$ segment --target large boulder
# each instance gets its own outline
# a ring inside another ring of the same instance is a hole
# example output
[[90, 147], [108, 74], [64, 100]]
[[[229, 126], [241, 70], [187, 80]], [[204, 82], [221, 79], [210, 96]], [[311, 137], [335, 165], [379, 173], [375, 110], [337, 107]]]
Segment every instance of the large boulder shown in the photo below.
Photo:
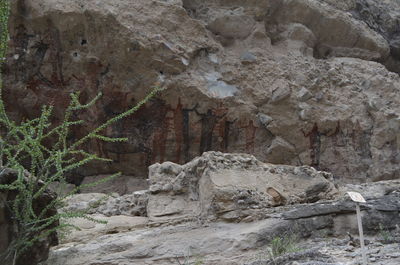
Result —
[[[349, 14], [333, 8], [318, 1], [310, 0], [276, 0], [271, 2], [270, 9], [267, 14], [266, 27], [273, 40], [279, 41], [282, 32], [288, 31], [288, 26], [294, 23], [298, 23], [306, 27], [314, 34], [316, 41], [312, 47], [316, 46], [315, 54], [319, 57], [351, 57], [360, 58], [368, 60], [380, 60], [385, 59], [389, 54], [389, 44], [380, 34], [371, 29], [366, 25], [352, 18]], [[296, 39], [294, 34], [290, 39]]]
[[165, 217], [197, 217], [207, 220], [221, 219], [227, 221], [239, 221], [253, 218], [258, 212], [270, 207], [332, 199], [337, 191], [330, 179], [332, 179], [332, 175], [325, 172], [319, 172], [310, 167], [277, 166], [260, 162], [254, 156], [242, 154], [226, 154], [215, 152], [208, 152], [190, 162], [182, 166], [169, 162], [152, 165], [149, 170], [150, 192], [147, 208], [147, 213], [150, 218]]

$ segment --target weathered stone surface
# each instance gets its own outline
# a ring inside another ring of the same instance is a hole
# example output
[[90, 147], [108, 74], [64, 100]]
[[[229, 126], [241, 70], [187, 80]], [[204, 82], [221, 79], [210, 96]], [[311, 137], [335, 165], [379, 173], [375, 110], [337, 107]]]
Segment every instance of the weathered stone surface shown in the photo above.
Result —
[[67, 204], [63, 207], [63, 211], [68, 212], [77, 211], [81, 212], [82, 211], [87, 211], [90, 213], [94, 213], [96, 208], [101, 205], [101, 203], [108, 199], [109, 197], [108, 195], [100, 193], [84, 193], [82, 194], [75, 194], [66, 198], [65, 203]]
[[386, 40], [379, 34], [375, 32], [364, 24], [360, 23], [347, 14], [334, 9], [322, 4], [318, 1], [304, 0], [285, 0], [283, 1], [271, 1], [271, 12], [268, 12], [266, 27], [273, 39], [278, 38], [274, 35], [290, 23], [297, 23], [301, 24], [314, 34], [316, 39], [318, 40], [316, 53], [321, 57], [335, 56], [342, 57], [354, 57], [371, 60], [385, 59], [389, 54], [389, 46]]
[[145, 190], [141, 191], [138, 191], [120, 196], [115, 193], [110, 195], [102, 193], [88, 193], [76, 194], [67, 198], [66, 201], [66, 205], [61, 210], [72, 212], [82, 211], [94, 214], [100, 214], [108, 217], [113, 216], [125, 215], [128, 216], [140, 216], [144, 217], [147, 216], [147, 207], [149, 191]]
[[[239, 213], [222, 216], [215, 222], [210, 222], [213, 218], [197, 218], [205, 211], [211, 215], [215, 208], [204, 205], [195, 209], [183, 195], [192, 191], [192, 200], [196, 200], [195, 191], [196, 181], [200, 185], [197, 197], [201, 199], [214, 198], [216, 203], [225, 203], [222, 207], [232, 207], [231, 199], [228, 195], [245, 184], [253, 187], [251, 175], [261, 168], [268, 168], [262, 174], [258, 172], [260, 182], [256, 188], [263, 189], [263, 175], [273, 183], [273, 177], [270, 171], [280, 172], [282, 185], [289, 186], [295, 177], [289, 172], [297, 172], [297, 180], [302, 179], [301, 188], [297, 186], [297, 192], [312, 195], [318, 189], [314, 186], [309, 188], [323, 173], [303, 167], [271, 166], [260, 162], [248, 155], [207, 153], [182, 167], [173, 163], [155, 164], [150, 171], [150, 201], [162, 200], [155, 204], [165, 202], [164, 208], [148, 205], [149, 218], [116, 215], [108, 217], [96, 213], [92, 217], [109, 221], [107, 225], [94, 223], [86, 220], [71, 220], [83, 231], [76, 231], [64, 238], [61, 246], [52, 250], [50, 258], [42, 264], [61, 265], [106, 264], [119, 265], [136, 264], [140, 265], [151, 264], [159, 265], [176, 264], [178, 259], [193, 262], [201, 260], [207, 265], [282, 264], [329, 264], [333, 265], [346, 264], [354, 264], [360, 256], [356, 238], [346, 236], [349, 232], [353, 234], [358, 233], [354, 204], [350, 199], [340, 196], [330, 201], [278, 206], [271, 205], [265, 208], [253, 209], [247, 207], [251, 215], [244, 218]], [[349, 185], [340, 189], [342, 196], [347, 190], [360, 191], [367, 199], [367, 203], [361, 206], [364, 227], [369, 243], [368, 257], [392, 265], [396, 265], [400, 258], [394, 250], [398, 247], [395, 243], [400, 233], [400, 216], [399, 181], [388, 181], [367, 185]], [[286, 254], [275, 259], [275, 264], [269, 258], [266, 247], [274, 238], [290, 234], [297, 235], [299, 252]], [[79, 200], [90, 200], [98, 194], [77, 195], [76, 201], [70, 201], [72, 206]], [[278, 198], [286, 192], [268, 189], [267, 193], [273, 198]], [[382, 245], [382, 231], [388, 231], [391, 240]], [[252, 199], [260, 205], [263, 201], [263, 196], [251, 197], [246, 193], [245, 199]], [[314, 176], [303, 179], [305, 170]], [[202, 176], [197, 181], [193, 178], [198, 174]], [[212, 183], [202, 188], [202, 183]], [[161, 212], [166, 215], [154, 216]], [[167, 203], [176, 201], [172, 206]], [[226, 201], [217, 201], [220, 197]], [[184, 177], [190, 173], [191, 178]], [[203, 198], [205, 192], [209, 197]]]
[[390, 49], [390, 55], [384, 63], [390, 71], [400, 72], [400, 59], [398, 51], [398, 40], [400, 36], [398, 29], [398, 22], [400, 18], [400, 3], [397, 1], [383, 0], [385, 1], [369, 0], [359, 0], [355, 1], [353, 0], [351, 6], [346, 8], [356, 18], [364, 22], [372, 29], [379, 33], [388, 41]]
[[72, 230], [65, 234], [60, 241], [62, 245], [63, 244], [83, 242], [83, 243], [104, 235], [111, 234], [125, 233], [132, 230], [142, 229], [146, 226], [148, 222], [148, 218], [144, 217], [135, 217], [123, 215], [116, 215], [108, 217], [98, 214], [94, 214], [90, 216], [99, 222], [95, 222], [91, 221], [81, 218], [77, 218], [68, 220], [68, 223], [75, 226], [80, 228], [80, 230]]
[[96, 212], [101, 213], [107, 216], [123, 215], [132, 216], [147, 216], [147, 208], [149, 192], [146, 190], [141, 191], [137, 191], [131, 194], [127, 194], [123, 196], [108, 199], [105, 203], [98, 208]]
[[[354, 215], [355, 207], [354, 203], [347, 201], [339, 201], [334, 203], [316, 204], [311, 207], [309, 205], [299, 206], [295, 209], [287, 212], [282, 215], [284, 219], [296, 219], [332, 215], [342, 215], [334, 219], [334, 225], [335, 229], [334, 230], [336, 234], [342, 234], [346, 231], [351, 231], [355, 233], [357, 232], [357, 224]], [[361, 205], [364, 211], [363, 215], [365, 219], [363, 225], [364, 230], [368, 233], [376, 233], [379, 229], [379, 224], [384, 224], [389, 229], [394, 229], [400, 222], [399, 212], [400, 212], [399, 198], [398, 194], [381, 196], [379, 199], [369, 199], [367, 205]], [[351, 215], [345, 215], [351, 213]]]
[[[90, 113], [78, 115], [89, 123], [73, 132], [73, 138], [79, 137], [106, 119], [120, 113], [143, 97], [153, 85], [162, 85], [167, 88], [158, 98], [151, 101], [135, 115], [107, 130], [108, 135], [129, 137], [129, 142], [124, 144], [104, 144], [93, 141], [86, 148], [115, 160], [111, 165], [94, 165], [73, 175], [71, 181], [79, 185], [85, 176], [104, 174], [122, 170], [124, 174], [142, 179], [147, 175], [147, 167], [156, 162], [171, 161], [182, 164], [206, 151], [241, 152], [253, 154], [262, 161], [295, 165], [308, 165], [333, 173], [336, 179], [349, 183], [399, 178], [400, 161], [398, 142], [400, 81], [398, 75], [387, 71], [378, 61], [395, 71], [397, 44], [396, 25], [398, 3], [391, 1], [361, 0], [341, 1], [322, 0], [202, 1], [124, 1], [99, 3], [95, 0], [43, 1], [13, 1], [9, 60], [5, 73], [6, 88], [4, 93], [8, 107], [14, 116], [21, 118], [35, 116], [43, 103], [55, 103], [57, 116], [61, 117], [70, 91], [81, 90], [83, 98], [87, 99], [101, 91], [105, 95]], [[271, 120], [267, 126], [259, 123], [258, 113], [266, 114]], [[249, 52], [257, 59], [243, 62], [242, 55]], [[289, 144], [279, 149], [275, 146], [282, 140]], [[283, 154], [279, 157], [270, 150], [280, 150]]]
[[327, 172], [319, 172], [312, 168], [308, 167], [277, 166], [260, 162], [254, 156], [242, 154], [226, 154], [215, 152], [206, 152], [201, 156], [182, 166], [169, 162], [152, 165], [149, 170], [150, 192], [147, 208], [148, 216], [152, 218], [169, 216], [196, 216], [206, 219], [219, 219], [237, 222], [250, 216], [253, 210], [257, 211], [274, 206], [317, 201], [323, 199], [332, 199], [337, 191], [333, 184], [328, 179], [333, 177]]
[[[133, 192], [148, 189], [148, 184], [146, 179], [123, 175], [101, 184], [91, 187], [81, 189], [81, 192], [86, 193], [98, 192], [99, 193], [117, 193], [121, 195], [126, 194], [130, 194]], [[108, 176], [106, 175], [101, 175], [99, 176], [89, 176], [85, 177], [81, 183], [83, 185], [92, 183], [100, 180]]]

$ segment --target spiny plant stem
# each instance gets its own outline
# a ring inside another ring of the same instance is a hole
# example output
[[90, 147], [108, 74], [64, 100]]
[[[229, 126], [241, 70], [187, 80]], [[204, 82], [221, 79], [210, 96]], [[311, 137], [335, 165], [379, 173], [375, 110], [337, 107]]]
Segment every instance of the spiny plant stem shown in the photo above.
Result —
[[[41, 210], [35, 210], [35, 204], [40, 197], [44, 195], [51, 184], [57, 182], [66, 183], [66, 173], [82, 167], [93, 161], [109, 162], [110, 160], [78, 148], [84, 143], [92, 139], [113, 143], [127, 141], [127, 138], [118, 138], [106, 136], [101, 133], [111, 125], [131, 115], [163, 89], [154, 87], [145, 98], [124, 112], [108, 120], [81, 138], [72, 143], [69, 139], [72, 126], [84, 125], [84, 120], [72, 120], [76, 111], [85, 111], [94, 106], [102, 96], [101, 92], [86, 103], [81, 103], [79, 99], [79, 92], [70, 93], [70, 103], [66, 110], [62, 121], [58, 124], [52, 124], [53, 106], [43, 106], [39, 117], [17, 123], [8, 117], [2, 97], [2, 77], [0, 72], [0, 178], [6, 169], [11, 169], [16, 177], [12, 183], [0, 184], [0, 191], [15, 194], [15, 198], [11, 201], [4, 201], [5, 206], [15, 223], [14, 235], [8, 249], [4, 254], [0, 253], [0, 257], [9, 257], [14, 265], [18, 264], [19, 257], [32, 249], [37, 241], [45, 238], [57, 231], [69, 227], [78, 228], [67, 223], [60, 223], [60, 219], [66, 220], [72, 218], [83, 218], [95, 222], [103, 222], [92, 218], [84, 212], [66, 212], [49, 215], [50, 210], [63, 204], [68, 197], [78, 192], [83, 188], [90, 187], [103, 183], [121, 175], [121, 173], [117, 173], [98, 181], [75, 188], [65, 196], [54, 198]], [[8, 22], [10, 11], [10, 5], [8, 0], [0, 0], [0, 66], [6, 61], [8, 38]], [[51, 147], [45, 145], [49, 140], [53, 143]]]

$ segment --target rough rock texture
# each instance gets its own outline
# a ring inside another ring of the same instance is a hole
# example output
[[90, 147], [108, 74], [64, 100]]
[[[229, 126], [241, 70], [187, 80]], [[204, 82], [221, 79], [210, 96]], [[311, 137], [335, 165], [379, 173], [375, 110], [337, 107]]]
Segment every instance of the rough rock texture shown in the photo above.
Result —
[[388, 42], [390, 49], [390, 55], [383, 62], [389, 70], [399, 73], [400, 71], [399, 43], [400, 37], [400, 33], [398, 29], [400, 18], [400, 8], [399, 1], [385, 0], [380, 1], [374, 0], [354, 0], [340, 1], [324, 0], [328, 3], [338, 9], [349, 12], [356, 18], [364, 22], [372, 29], [381, 35]]
[[398, 49], [399, 2], [371, 0], [206, 0], [138, 0], [134, 1], [60, 0], [13, 0], [9, 60], [5, 70], [7, 107], [18, 118], [35, 116], [43, 103], [54, 103], [59, 118], [68, 101], [68, 92], [81, 89], [83, 98], [88, 99], [100, 91], [105, 95], [91, 112], [76, 114], [88, 121], [87, 127], [75, 130], [73, 137], [77, 138], [109, 117], [119, 113], [142, 98], [153, 85], [161, 85], [167, 88], [160, 96], [149, 103], [135, 115], [115, 125], [107, 131], [108, 135], [129, 137], [127, 144], [102, 144], [93, 141], [86, 147], [116, 161], [110, 165], [94, 165], [73, 175], [70, 181], [79, 184], [87, 176], [119, 171], [144, 179], [147, 174], [147, 167], [156, 162], [170, 161], [183, 164], [206, 151], [241, 152], [254, 154], [260, 161], [294, 165], [307, 165], [329, 172], [342, 182], [353, 183], [399, 178], [400, 168], [399, 141], [399, 94], [400, 86]]
[[[15, 239], [17, 222], [12, 215], [9, 208], [16, 196], [15, 191], [6, 191], [2, 190], [0, 193], [0, 263], [6, 265], [13, 265], [13, 254], [7, 258], [3, 255], [14, 238]], [[34, 265], [48, 258], [48, 254], [50, 247], [58, 244], [57, 233], [53, 231], [46, 237], [40, 240], [37, 240], [29, 250], [29, 251], [19, 256], [16, 260], [16, 265], [23, 265], [30, 264]], [[33, 203], [33, 209], [37, 215], [41, 213], [50, 202], [56, 198], [54, 193], [47, 190], [39, 196]], [[14, 170], [7, 168], [0, 168], [0, 184], [4, 185], [7, 184], [11, 184], [18, 179], [18, 173]], [[55, 214], [57, 210], [52, 206], [46, 213], [43, 218], [49, 218]], [[48, 229], [52, 229], [57, 223], [52, 224]], [[31, 177], [27, 173], [25, 177]], [[47, 231], [38, 231], [42, 233]]]
[[[121, 195], [124, 194], [130, 194], [137, 191], [148, 189], [148, 183], [146, 179], [138, 178], [132, 178], [132, 176], [128, 176], [124, 175], [125, 176], [120, 176], [100, 185], [95, 186], [81, 189], [81, 192], [86, 193], [100, 192], [101, 193], [117, 193]], [[98, 176], [92, 176], [84, 178], [81, 184], [87, 184], [95, 182], [107, 177], [107, 175], [102, 175]]]
[[317, 171], [310, 167], [277, 166], [260, 162], [252, 155], [226, 154], [214, 152], [206, 152], [201, 156], [182, 166], [169, 162], [152, 165], [149, 170], [150, 193], [147, 208], [148, 217], [199, 217], [203, 219], [218, 219], [237, 222], [243, 219], [251, 220], [258, 211], [275, 206], [318, 201], [322, 199], [332, 199], [337, 192], [333, 184], [328, 179], [333, 177], [328, 173]]
[[[250, 155], [228, 154], [208, 152], [183, 166], [168, 162], [153, 165], [149, 172], [150, 188], [147, 192], [137, 192], [131, 195], [104, 198], [105, 194], [79, 194], [68, 202], [68, 209], [90, 209], [94, 218], [108, 221], [107, 225], [96, 223], [83, 219], [76, 219], [71, 223], [83, 229], [64, 236], [61, 246], [52, 249], [49, 259], [42, 265], [94, 265], [103, 264], [112, 265], [145, 264], [160, 265], [177, 264], [202, 260], [204, 265], [319, 264], [358, 264], [360, 257], [358, 242], [354, 235], [358, 232], [354, 204], [346, 195], [346, 191], [360, 191], [368, 202], [361, 207], [364, 229], [369, 241], [368, 256], [372, 263], [396, 265], [399, 259], [396, 242], [400, 242], [400, 180], [395, 180], [359, 185], [348, 185], [336, 189], [329, 180], [330, 173], [316, 171], [309, 167], [276, 166], [262, 163]], [[301, 251], [280, 257], [273, 262], [269, 259], [266, 248], [275, 237], [292, 234], [299, 238], [298, 246]], [[138, 204], [146, 208], [144, 212], [137, 212]]]
[[67, 205], [62, 209], [65, 211], [86, 211], [90, 213], [94, 213], [101, 214], [107, 216], [125, 215], [130, 216], [147, 216], [147, 208], [149, 192], [150, 191], [144, 190], [142, 191], [138, 191], [131, 194], [127, 194], [122, 196], [118, 196], [118, 194], [109, 195], [101, 193], [84, 193], [75, 195], [72, 197], [67, 199]]

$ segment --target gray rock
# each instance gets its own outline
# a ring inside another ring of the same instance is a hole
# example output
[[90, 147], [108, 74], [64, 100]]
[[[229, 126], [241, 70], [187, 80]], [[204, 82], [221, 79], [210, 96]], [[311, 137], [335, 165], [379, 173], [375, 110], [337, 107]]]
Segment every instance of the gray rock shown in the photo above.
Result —
[[[177, 216], [199, 216], [206, 219], [221, 219], [227, 221], [238, 221], [244, 219], [261, 210], [276, 205], [290, 204], [332, 198], [337, 191], [331, 182], [326, 179], [325, 173], [319, 172], [309, 167], [276, 166], [262, 163], [250, 155], [240, 154], [225, 154], [217, 152], [206, 152], [201, 156], [182, 166], [170, 163], [156, 164], [149, 168], [150, 193], [147, 208], [148, 217]], [[173, 168], [177, 170], [169, 170]]]
[[273, 121], [273, 118], [267, 115], [262, 113], [258, 113], [257, 115], [258, 119], [263, 126], [266, 127]]
[[297, 99], [298, 97], [299, 101], [303, 101], [303, 102], [308, 100], [312, 98], [313, 96], [309, 90], [303, 87], [298, 91], [297, 95]]
[[287, 86], [282, 86], [278, 87], [273, 91], [271, 101], [273, 103], [277, 103], [290, 97], [291, 93], [291, 89]]
[[137, 191], [131, 194], [127, 194], [123, 196], [109, 199], [96, 210], [96, 213], [100, 213], [106, 216], [115, 216], [119, 215], [134, 216], [138, 216], [147, 217], [147, 207], [149, 192], [144, 190], [145, 191]]
[[254, 63], [257, 59], [257, 57], [252, 53], [247, 51], [243, 53], [242, 53], [240, 57], [241, 62], [244, 64], [249, 64]]

